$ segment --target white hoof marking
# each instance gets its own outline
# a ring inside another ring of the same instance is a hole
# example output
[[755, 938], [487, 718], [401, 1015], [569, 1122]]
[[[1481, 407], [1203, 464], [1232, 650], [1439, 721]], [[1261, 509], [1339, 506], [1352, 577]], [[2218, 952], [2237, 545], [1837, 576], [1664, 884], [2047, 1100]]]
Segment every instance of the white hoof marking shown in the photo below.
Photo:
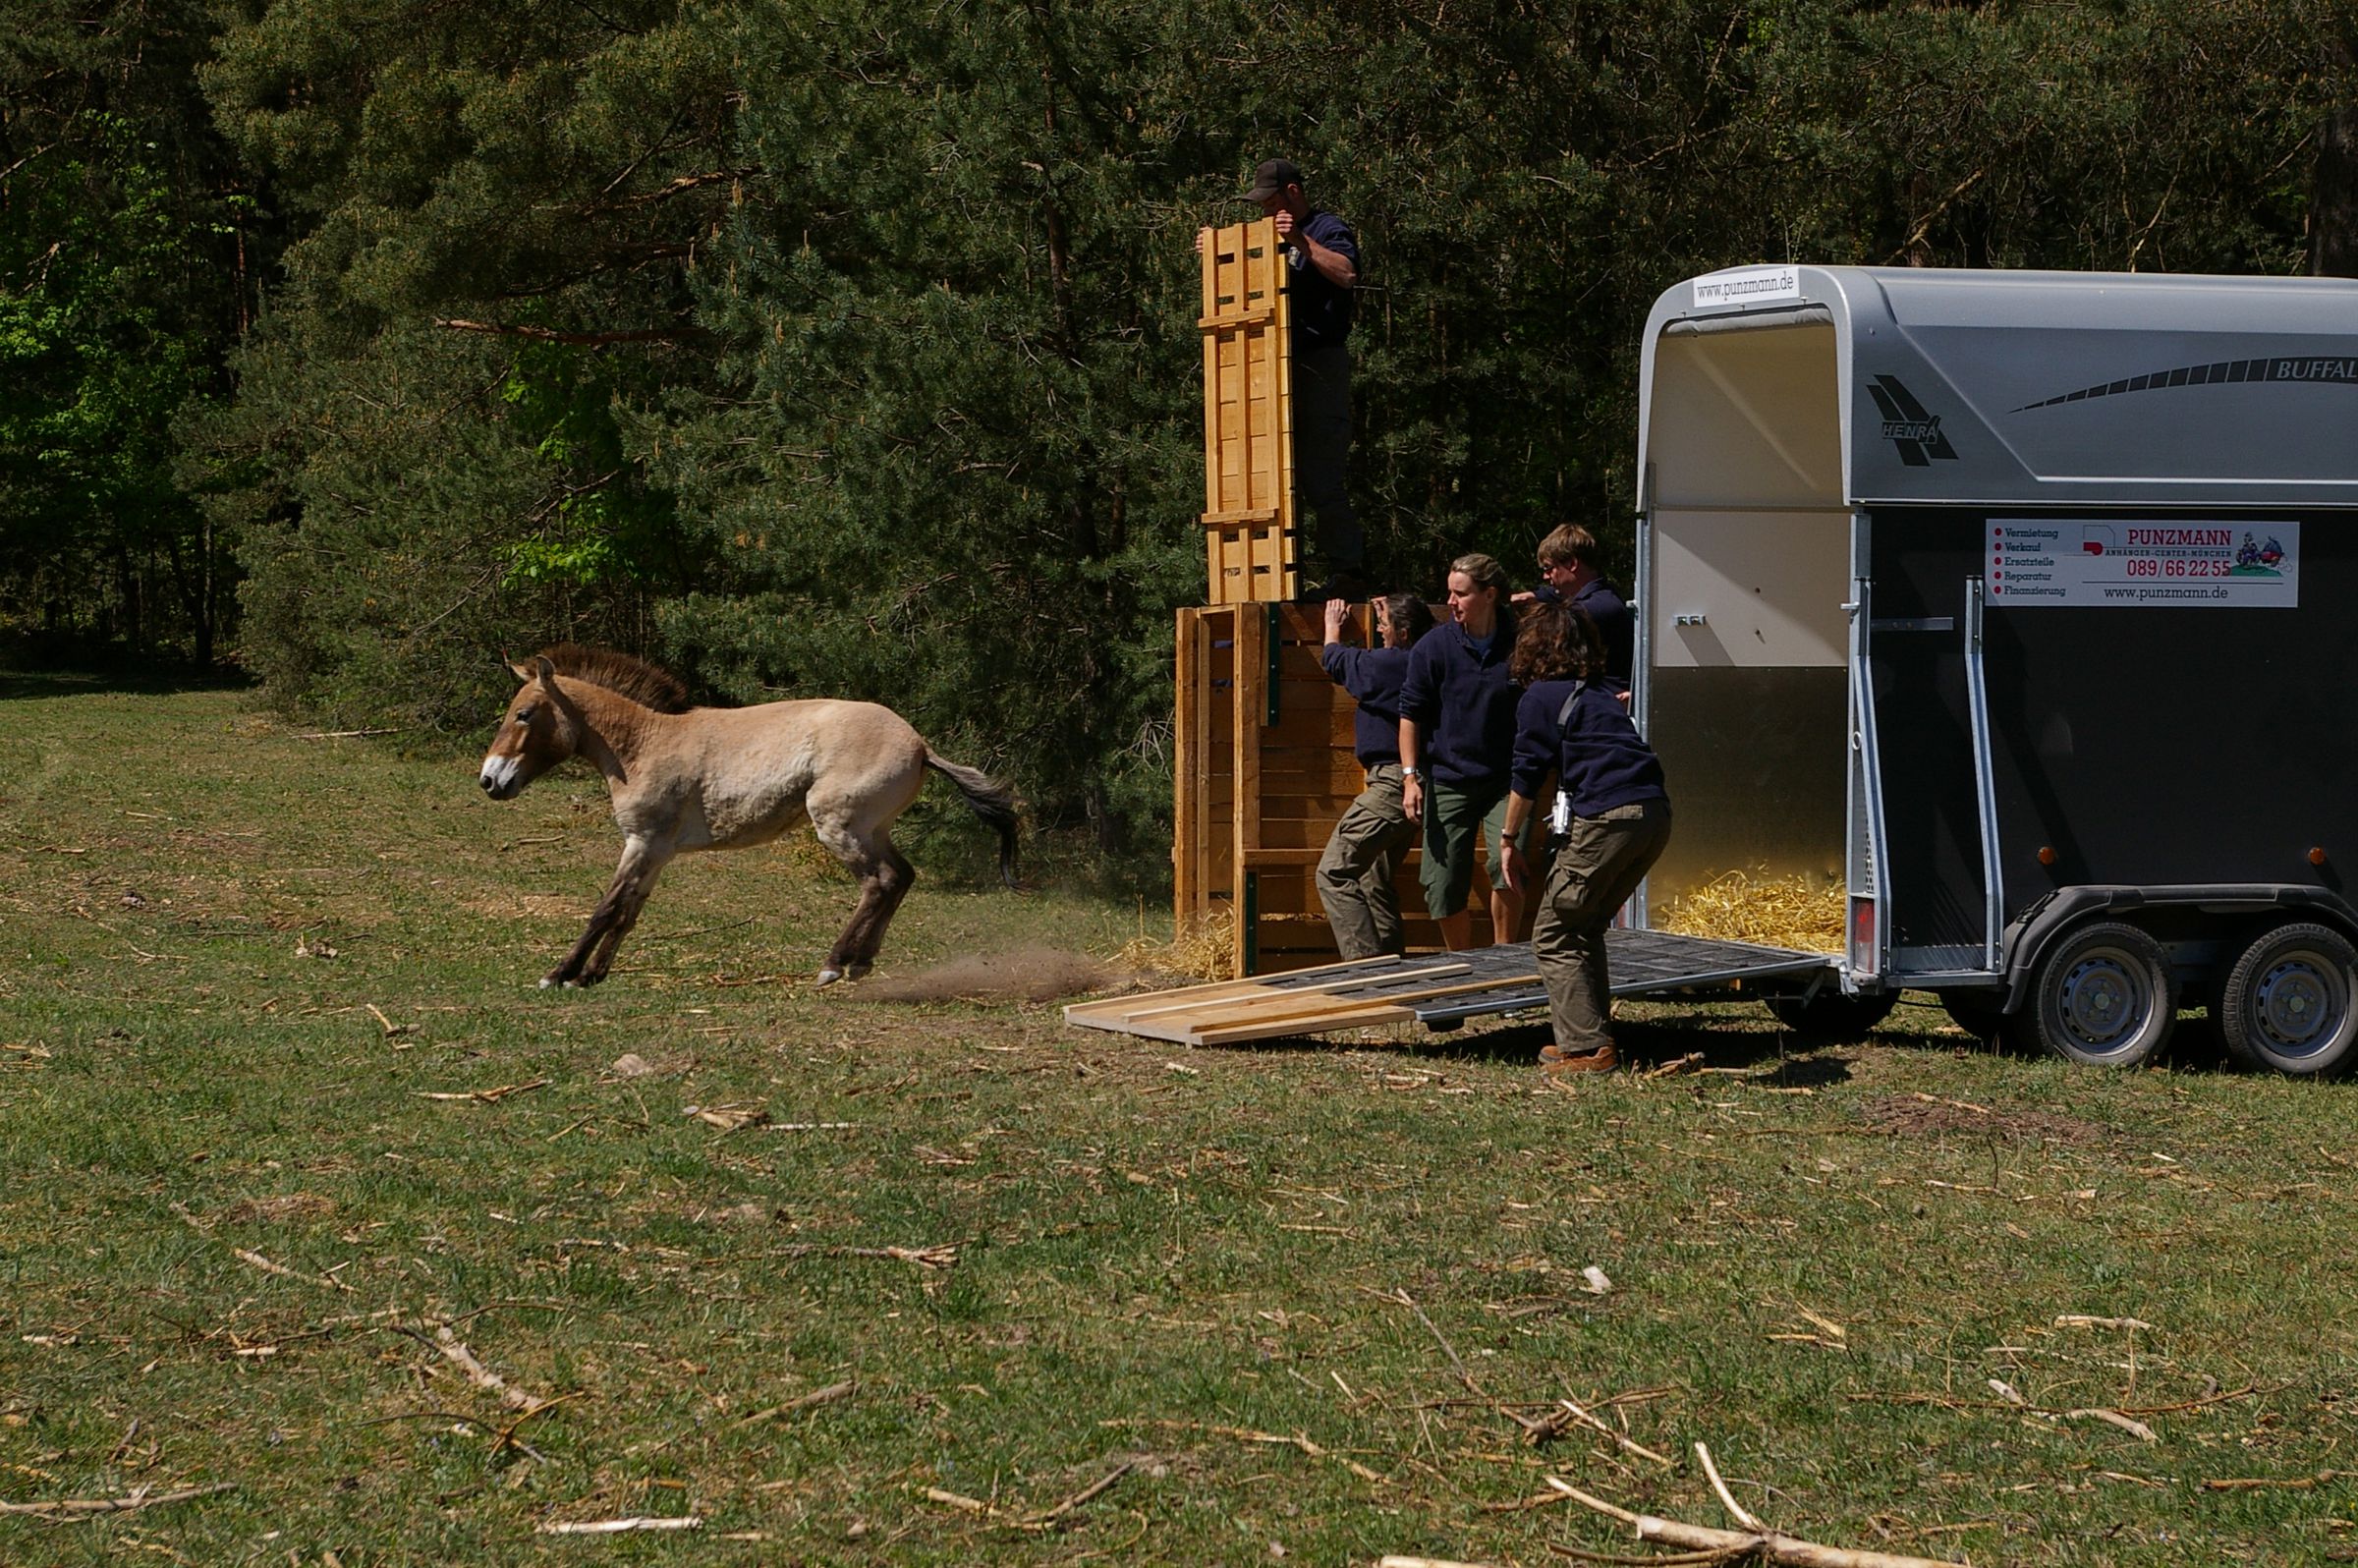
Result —
[[841, 972], [831, 968], [823, 968], [817, 975], [816, 984], [821, 987], [834, 983], [844, 978]]

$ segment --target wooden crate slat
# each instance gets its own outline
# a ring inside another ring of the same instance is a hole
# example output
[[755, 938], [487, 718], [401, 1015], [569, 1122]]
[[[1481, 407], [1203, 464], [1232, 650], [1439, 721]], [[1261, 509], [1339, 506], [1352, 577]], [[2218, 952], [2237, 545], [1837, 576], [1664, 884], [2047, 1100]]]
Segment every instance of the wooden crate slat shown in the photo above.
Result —
[[1294, 591], [1298, 557], [1292, 490], [1289, 310], [1282, 253], [1270, 219], [1203, 231], [1201, 317], [1205, 349], [1207, 599], [1216, 604], [1285, 599]]

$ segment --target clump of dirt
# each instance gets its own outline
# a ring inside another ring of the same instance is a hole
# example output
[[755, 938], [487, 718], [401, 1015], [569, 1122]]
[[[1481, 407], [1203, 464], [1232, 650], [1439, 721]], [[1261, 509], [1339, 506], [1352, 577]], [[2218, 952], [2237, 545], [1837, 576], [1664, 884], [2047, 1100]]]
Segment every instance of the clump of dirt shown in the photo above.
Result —
[[862, 1001], [911, 1003], [948, 1000], [1043, 1002], [1107, 987], [1125, 978], [1103, 961], [1081, 953], [1043, 947], [1029, 947], [1006, 953], [965, 956], [915, 974], [873, 976], [860, 982], [852, 995]]
[[2111, 1134], [2103, 1125], [2046, 1111], [1994, 1109], [1920, 1094], [1889, 1094], [1870, 1097], [1859, 1108], [1859, 1116], [1875, 1131], [1915, 1139], [1956, 1135], [2012, 1142], [2027, 1141], [2070, 1145], [2088, 1145], [2106, 1141]]

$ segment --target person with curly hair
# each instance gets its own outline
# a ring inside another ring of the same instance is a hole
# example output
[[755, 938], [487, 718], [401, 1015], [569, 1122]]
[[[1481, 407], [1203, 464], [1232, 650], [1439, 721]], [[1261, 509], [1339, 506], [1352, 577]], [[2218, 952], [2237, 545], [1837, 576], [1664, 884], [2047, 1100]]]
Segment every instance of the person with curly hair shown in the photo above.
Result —
[[1568, 603], [1539, 602], [1526, 609], [1511, 661], [1512, 673], [1522, 684], [1505, 818], [1505, 868], [1510, 884], [1528, 886], [1535, 871], [1520, 843], [1549, 776], [1557, 779], [1556, 851], [1536, 917], [1532, 942], [1548, 997], [1552, 1041], [1541, 1051], [1543, 1069], [1552, 1074], [1604, 1070], [1615, 1066], [1605, 934], [1612, 920], [1665, 849], [1671, 830], [1670, 803], [1661, 765], [1631, 720], [1619, 682], [1606, 674], [1606, 653], [1593, 622]]

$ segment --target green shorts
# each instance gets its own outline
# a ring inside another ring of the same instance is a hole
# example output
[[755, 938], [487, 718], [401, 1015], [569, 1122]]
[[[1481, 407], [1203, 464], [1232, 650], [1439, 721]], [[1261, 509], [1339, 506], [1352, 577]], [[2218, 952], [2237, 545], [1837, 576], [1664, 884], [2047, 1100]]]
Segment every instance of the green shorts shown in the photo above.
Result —
[[1425, 790], [1425, 831], [1420, 875], [1429, 914], [1437, 921], [1466, 911], [1472, 884], [1477, 835], [1487, 830], [1491, 888], [1505, 889], [1502, 847], [1507, 786], [1503, 779], [1490, 788], [1495, 792], [1474, 792], [1432, 779]]

